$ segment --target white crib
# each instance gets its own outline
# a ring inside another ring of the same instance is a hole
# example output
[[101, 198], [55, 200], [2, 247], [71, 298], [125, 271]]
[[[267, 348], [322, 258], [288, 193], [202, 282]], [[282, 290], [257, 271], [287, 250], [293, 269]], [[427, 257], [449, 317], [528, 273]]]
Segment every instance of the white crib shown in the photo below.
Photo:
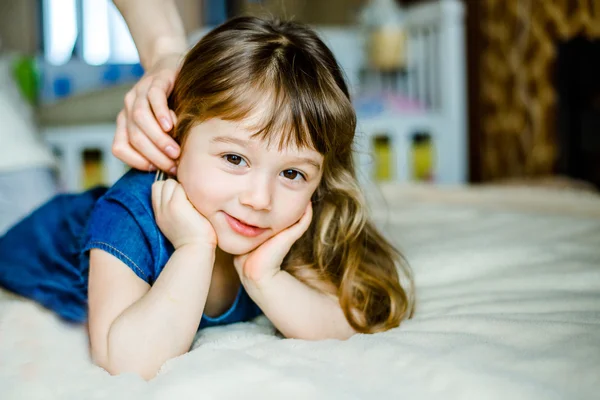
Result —
[[[444, 184], [457, 184], [466, 182], [468, 151], [467, 147], [465, 62], [464, 7], [460, 0], [434, 0], [409, 7], [406, 14], [408, 71], [407, 78], [407, 96], [427, 106], [423, 113], [394, 113], [388, 112], [372, 117], [359, 116], [357, 138], [359, 176], [369, 181], [374, 175], [373, 148], [374, 137], [384, 132], [389, 139], [394, 162], [392, 179], [397, 182], [409, 182], [412, 176], [411, 148], [412, 136], [417, 131], [426, 131], [432, 139], [435, 156], [433, 170], [434, 182]], [[87, 149], [98, 149], [103, 155], [104, 176], [108, 184], [114, 183], [123, 173], [125, 167], [110, 154], [115, 124], [65, 127], [55, 127], [44, 129], [44, 135], [49, 144], [56, 150], [59, 158], [59, 169], [63, 184], [67, 190], [81, 190], [83, 151]], [[342, 28], [316, 27], [318, 31], [332, 50], [345, 72], [352, 91], [356, 91], [359, 80], [359, 70], [366, 63], [362, 45], [363, 37], [357, 28]], [[195, 42], [205, 31], [192, 35], [191, 41]]]
[[[389, 137], [394, 157], [393, 180], [397, 182], [408, 182], [413, 175], [411, 157], [412, 136], [417, 132], [428, 132], [432, 139], [435, 156], [433, 175], [436, 183], [457, 184], [466, 182], [468, 173], [467, 169], [468, 151], [466, 119], [466, 64], [464, 25], [464, 6], [460, 0], [437, 0], [412, 6], [407, 9], [406, 27], [408, 36], [407, 51], [407, 97], [428, 106], [424, 113], [386, 113], [372, 117], [359, 116], [357, 136], [360, 174], [367, 179], [373, 178], [373, 137], [383, 132]], [[364, 51], [356, 51], [365, 39], [357, 30], [343, 29], [319, 29], [345, 71], [351, 87], [357, 88], [359, 79], [359, 70], [365, 63]]]

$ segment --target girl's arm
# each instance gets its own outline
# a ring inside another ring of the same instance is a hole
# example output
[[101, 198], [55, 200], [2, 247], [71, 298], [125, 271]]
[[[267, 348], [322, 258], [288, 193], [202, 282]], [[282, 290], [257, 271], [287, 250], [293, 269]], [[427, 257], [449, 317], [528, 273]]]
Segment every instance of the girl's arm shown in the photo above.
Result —
[[152, 378], [166, 361], [188, 351], [198, 328], [205, 304], [210, 284], [214, 260], [214, 248], [199, 244], [188, 244], [177, 248], [152, 287], [138, 277], [121, 260], [102, 250], [92, 248], [90, 257], [89, 298], [89, 323], [91, 350], [93, 361], [113, 375], [133, 371], [146, 379]]
[[280, 270], [271, 277], [257, 282], [246, 279], [242, 281], [246, 290], [250, 296], [280, 332], [287, 337], [308, 340], [339, 339], [345, 340], [355, 333], [347, 321], [335, 293], [335, 288], [324, 285], [318, 290], [308, 286], [285, 271]]
[[90, 254], [89, 299], [89, 324], [92, 356], [97, 363], [111, 373], [136, 372], [146, 379], [152, 378], [165, 361], [188, 351], [198, 327], [206, 302], [213, 271], [217, 241], [216, 234], [209, 221], [196, 211], [187, 198], [182, 186], [171, 178], [166, 181], [155, 182], [152, 186], [152, 207], [157, 225], [173, 246], [175, 250], [151, 287], [135, 275], [130, 268], [117, 258], [102, 250], [92, 249]]
[[291, 247], [307, 230], [312, 220], [312, 205], [309, 201], [305, 212], [298, 222], [274, 236], [249, 253], [234, 257], [234, 264], [241, 281], [249, 295], [281, 333], [286, 337], [309, 340], [332, 339], [347, 339], [355, 333], [347, 321], [336, 296], [337, 289], [332, 285], [323, 283], [306, 268], [302, 270], [304, 279], [313, 282], [314, 288], [310, 287], [280, 268], [281, 264]]

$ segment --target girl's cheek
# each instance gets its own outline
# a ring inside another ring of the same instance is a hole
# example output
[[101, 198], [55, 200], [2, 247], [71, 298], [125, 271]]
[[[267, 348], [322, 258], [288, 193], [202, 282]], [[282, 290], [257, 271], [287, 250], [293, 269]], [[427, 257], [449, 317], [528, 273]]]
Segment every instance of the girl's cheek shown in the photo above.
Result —
[[202, 188], [202, 190], [206, 195], [210, 195], [212, 197], [218, 197], [227, 194], [232, 194], [240, 187], [239, 182], [235, 182], [229, 174], [219, 173], [217, 170], [213, 173], [202, 176], [202, 181], [198, 183]]
[[290, 199], [282, 203], [277, 209], [277, 215], [275, 219], [277, 221], [278, 231], [283, 230], [293, 225], [301, 218], [305, 211], [309, 200], [304, 200], [304, 201], [297, 199]]

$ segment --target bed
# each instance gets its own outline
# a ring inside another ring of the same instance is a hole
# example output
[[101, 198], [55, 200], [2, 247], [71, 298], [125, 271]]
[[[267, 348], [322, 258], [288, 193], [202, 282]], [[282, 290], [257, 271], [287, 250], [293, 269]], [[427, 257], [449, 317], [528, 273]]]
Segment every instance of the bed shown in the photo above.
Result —
[[[360, 140], [367, 155], [371, 150], [371, 137], [381, 131], [390, 133], [398, 165], [392, 182], [372, 186], [369, 159], [360, 159], [375, 219], [388, 236], [402, 249], [415, 271], [418, 304], [415, 316], [396, 329], [376, 335], [356, 335], [349, 340], [312, 342], [282, 339], [263, 316], [252, 322], [202, 330], [195, 339], [192, 351], [165, 364], [157, 377], [149, 382], [130, 374], [114, 377], [89, 362], [87, 335], [81, 326], [68, 325], [35, 304], [0, 290], [0, 399], [114, 399], [233, 398], [364, 399], [391, 398], [414, 399], [596, 399], [600, 385], [600, 196], [583, 191], [514, 187], [440, 187], [406, 183], [410, 176], [409, 134], [415, 129], [429, 129], [436, 140], [436, 182], [454, 184], [464, 182], [466, 174], [466, 143], [464, 87], [463, 8], [458, 0], [443, 0], [418, 4], [409, 10], [409, 48], [414, 75], [411, 92], [418, 99], [434, 99], [425, 114], [359, 117]], [[44, 136], [59, 155], [59, 167], [66, 190], [81, 190], [83, 149], [99, 149], [105, 157], [103, 167], [109, 184], [123, 173], [123, 165], [110, 155], [114, 123], [85, 124], [71, 121], [71, 126], [56, 124], [44, 128]], [[321, 28], [321, 33], [333, 49], [353, 83], [360, 62], [348, 44], [355, 44], [356, 32]], [[113, 96], [120, 105], [124, 93]]]
[[350, 340], [313, 342], [281, 339], [263, 316], [252, 322], [202, 330], [195, 340], [192, 351], [165, 364], [157, 377], [147, 383], [133, 374], [114, 377], [89, 362], [85, 329], [63, 323], [35, 304], [0, 291], [0, 397], [4, 399], [163, 399], [186, 398], [228, 399], [233, 398], [364, 399], [387, 398], [418, 399], [597, 399], [600, 385], [600, 196], [591, 193], [556, 189], [504, 187], [462, 187], [447, 188], [394, 184], [381, 185], [369, 195], [376, 220], [389, 237], [404, 251], [415, 272], [418, 304], [414, 318], [383, 334], [354, 336]]

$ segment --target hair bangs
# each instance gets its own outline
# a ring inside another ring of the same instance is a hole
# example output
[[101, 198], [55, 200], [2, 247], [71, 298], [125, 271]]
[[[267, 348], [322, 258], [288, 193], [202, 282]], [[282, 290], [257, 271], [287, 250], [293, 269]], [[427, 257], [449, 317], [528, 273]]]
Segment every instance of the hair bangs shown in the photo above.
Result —
[[268, 78], [264, 77], [248, 77], [245, 82], [234, 85], [228, 90], [209, 96], [205, 96], [202, 100], [203, 104], [201, 114], [203, 120], [211, 118], [219, 118], [230, 121], [243, 122], [246, 128], [256, 133], [252, 135], [266, 141], [268, 146], [276, 146], [280, 150], [290, 147], [301, 148], [312, 148], [324, 154], [329, 150], [317, 145], [318, 139], [316, 133], [309, 130], [303, 112], [290, 95], [283, 90], [282, 85], [275, 82], [268, 82]]

